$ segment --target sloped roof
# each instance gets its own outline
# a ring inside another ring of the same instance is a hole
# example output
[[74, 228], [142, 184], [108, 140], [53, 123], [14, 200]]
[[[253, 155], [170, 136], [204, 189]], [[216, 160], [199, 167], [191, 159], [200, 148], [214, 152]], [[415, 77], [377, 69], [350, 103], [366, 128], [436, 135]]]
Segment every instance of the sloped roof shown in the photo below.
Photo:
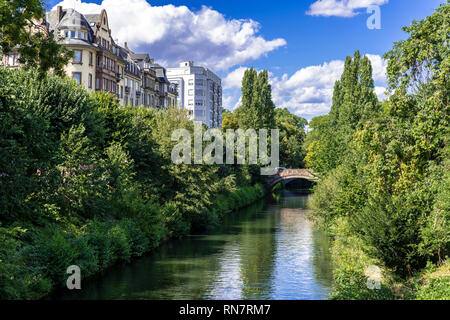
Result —
[[156, 72], [156, 76], [160, 82], [170, 83], [171, 82], [167, 79], [164, 67], [158, 64], [152, 64], [151, 67]]
[[96, 23], [100, 20], [100, 14], [87, 14], [85, 15], [84, 15], [87, 21], [91, 26]]
[[89, 23], [86, 19], [84, 15], [75, 10], [71, 8], [63, 9], [62, 15], [62, 19], [58, 23], [57, 11], [52, 11], [47, 13], [46, 19], [49, 24], [49, 27], [51, 31], [58, 29], [83, 28], [88, 30], [92, 30]]

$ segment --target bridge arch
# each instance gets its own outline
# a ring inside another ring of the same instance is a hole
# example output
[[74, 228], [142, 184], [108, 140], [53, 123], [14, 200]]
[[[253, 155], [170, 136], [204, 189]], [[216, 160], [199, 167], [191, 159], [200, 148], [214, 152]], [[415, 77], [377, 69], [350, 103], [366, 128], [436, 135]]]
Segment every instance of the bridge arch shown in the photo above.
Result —
[[313, 182], [317, 181], [318, 179], [312, 170], [304, 169], [285, 169], [277, 171], [278, 173], [270, 177], [266, 184], [266, 188], [271, 191], [276, 185], [282, 181], [286, 181], [289, 182], [298, 179], [307, 180]]

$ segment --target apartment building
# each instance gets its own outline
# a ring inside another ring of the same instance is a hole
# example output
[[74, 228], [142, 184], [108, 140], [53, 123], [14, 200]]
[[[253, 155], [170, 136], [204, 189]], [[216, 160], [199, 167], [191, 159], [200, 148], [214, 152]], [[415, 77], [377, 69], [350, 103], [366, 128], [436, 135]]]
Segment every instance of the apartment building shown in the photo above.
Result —
[[46, 19], [50, 32], [54, 33], [58, 43], [65, 46], [74, 52], [74, 57], [70, 63], [65, 67], [65, 73], [84, 86], [88, 91], [107, 91], [113, 93], [120, 99], [120, 88], [122, 85], [124, 68], [126, 63], [119, 55], [118, 48], [111, 36], [111, 32], [106, 11], [102, 10], [100, 14], [84, 15], [71, 8], [64, 9], [59, 5], [56, 10], [46, 13]]
[[170, 82], [177, 84], [178, 90], [178, 105], [183, 109], [187, 109], [193, 120], [202, 122], [211, 128], [221, 128], [222, 124], [222, 92], [221, 79], [210, 70], [200, 66], [195, 66], [193, 61], [180, 62], [179, 67], [167, 68], [167, 76]]
[[[64, 68], [67, 75], [75, 80], [89, 91], [106, 91], [116, 95], [120, 103], [135, 106], [142, 105], [157, 108], [165, 108], [178, 105], [178, 91], [177, 84], [169, 82], [166, 70], [163, 66], [155, 63], [148, 54], [136, 54], [129, 49], [125, 41], [124, 48], [115, 43], [111, 34], [107, 13], [104, 9], [98, 14], [83, 14], [72, 8], [65, 9], [60, 5], [54, 10], [46, 13], [45, 20], [41, 21], [43, 26], [53, 33], [57, 42], [73, 51], [74, 57]], [[10, 67], [19, 67], [19, 55], [14, 52], [1, 56], [1, 63]]]
[[168, 97], [167, 95], [168, 102], [168, 106], [171, 107], [177, 107], [178, 105], [178, 91], [177, 84], [175, 83], [170, 83], [170, 85], [168, 87]]
[[143, 93], [142, 98], [142, 105], [150, 107], [156, 108], [157, 104], [156, 102], [158, 98], [156, 88], [156, 71], [150, 67], [154, 64], [154, 60], [150, 58], [149, 54], [137, 54], [131, 53], [130, 55], [133, 60], [138, 64], [141, 71], [142, 83], [142, 89]]
[[120, 47], [119, 54], [126, 62], [124, 76], [124, 95], [123, 104], [129, 104], [133, 106], [138, 106], [142, 104], [142, 73], [138, 64], [133, 59], [131, 55], [132, 53], [125, 43], [125, 47]]
[[168, 108], [169, 106], [169, 101], [168, 97], [169, 95], [168, 91], [171, 84], [167, 77], [166, 69], [160, 65], [155, 63], [151, 65], [151, 67], [156, 73], [156, 82], [155, 86], [157, 98], [156, 101], [156, 107], [159, 108]]

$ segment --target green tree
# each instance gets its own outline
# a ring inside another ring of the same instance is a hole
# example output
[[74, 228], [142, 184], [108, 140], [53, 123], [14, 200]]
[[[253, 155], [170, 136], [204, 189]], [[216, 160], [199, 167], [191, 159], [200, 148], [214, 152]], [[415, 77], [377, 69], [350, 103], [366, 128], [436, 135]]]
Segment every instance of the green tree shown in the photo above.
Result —
[[259, 129], [263, 128], [268, 129], [273, 129], [275, 126], [275, 106], [272, 100], [271, 90], [271, 86], [268, 81], [268, 72], [265, 70], [258, 73], [255, 69], [251, 68], [244, 73], [242, 84], [242, 105], [239, 109], [239, 127], [242, 129]]
[[280, 165], [284, 167], [297, 168], [302, 167], [304, 155], [303, 152], [303, 145], [305, 138], [305, 127], [307, 123], [306, 119], [302, 118], [291, 113], [286, 108], [282, 109], [275, 109], [275, 120], [276, 124], [274, 127], [280, 129]]
[[44, 23], [45, 10], [41, 0], [0, 0], [0, 54], [8, 54], [13, 51], [18, 52], [20, 56], [19, 60], [26, 68], [38, 68], [41, 78], [47, 71], [51, 70], [60, 75], [64, 74], [63, 68], [72, 56], [72, 52], [56, 42], [52, 33], [50, 33]]
[[346, 59], [343, 73], [340, 80], [336, 81], [334, 88], [332, 104], [328, 117], [324, 118], [320, 118], [310, 124], [312, 131], [306, 147], [308, 152], [306, 159], [309, 167], [313, 168], [322, 173], [326, 173], [340, 165], [344, 160], [349, 149], [349, 144], [360, 122], [370, 118], [380, 107], [376, 96], [374, 92], [374, 83], [372, 77], [372, 69], [370, 61], [366, 56], [361, 58], [359, 51], [356, 51], [353, 58], [348, 56]]

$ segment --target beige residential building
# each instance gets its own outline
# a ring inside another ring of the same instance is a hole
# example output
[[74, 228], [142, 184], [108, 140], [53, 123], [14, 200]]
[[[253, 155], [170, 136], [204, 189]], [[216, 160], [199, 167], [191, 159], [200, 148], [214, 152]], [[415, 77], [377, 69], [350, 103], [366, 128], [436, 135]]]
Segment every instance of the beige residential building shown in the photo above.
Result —
[[156, 71], [150, 67], [155, 62], [150, 58], [149, 54], [137, 54], [131, 53], [130, 55], [133, 60], [139, 65], [141, 71], [142, 83], [142, 103], [144, 106], [156, 108], [157, 95], [156, 88]]
[[133, 60], [131, 56], [132, 52], [128, 48], [125, 42], [125, 47], [120, 49], [120, 55], [122, 59], [126, 61], [124, 73], [124, 95], [123, 104], [129, 104], [133, 106], [138, 106], [142, 104], [142, 74], [138, 64]]
[[175, 83], [170, 83], [170, 85], [168, 87], [168, 106], [171, 107], [178, 107], [178, 91], [177, 84]]
[[115, 94], [120, 100], [120, 89], [124, 70], [125, 62], [118, 54], [118, 49], [112, 38], [106, 11], [102, 10], [100, 14], [84, 15], [75, 10], [70, 8], [64, 9], [59, 5], [56, 10], [46, 13], [46, 19], [50, 32], [54, 33], [58, 43], [65, 46], [74, 52], [74, 57], [70, 63], [65, 67], [66, 74], [74, 79], [85, 87], [88, 91], [106, 91]]

